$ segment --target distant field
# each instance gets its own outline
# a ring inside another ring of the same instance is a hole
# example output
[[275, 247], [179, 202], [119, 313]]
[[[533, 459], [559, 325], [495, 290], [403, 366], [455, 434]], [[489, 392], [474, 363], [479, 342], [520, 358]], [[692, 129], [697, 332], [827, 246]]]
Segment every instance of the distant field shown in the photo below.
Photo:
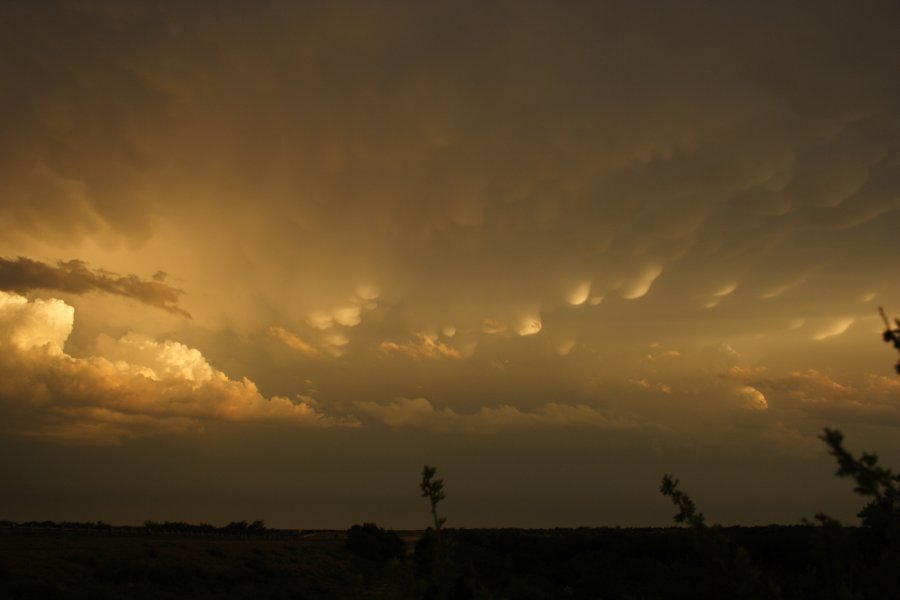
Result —
[[0, 599], [71, 598], [97, 599], [108, 598], [394, 598], [399, 597], [404, 574], [402, 569], [358, 559], [343, 548], [343, 532], [322, 532], [306, 537], [283, 539], [168, 535], [30, 532], [0, 533]]

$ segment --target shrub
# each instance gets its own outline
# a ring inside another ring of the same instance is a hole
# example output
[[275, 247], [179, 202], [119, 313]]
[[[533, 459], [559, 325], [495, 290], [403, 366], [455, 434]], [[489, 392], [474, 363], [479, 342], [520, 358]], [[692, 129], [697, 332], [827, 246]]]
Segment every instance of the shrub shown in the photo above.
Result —
[[350, 551], [358, 556], [371, 560], [384, 562], [403, 557], [403, 541], [395, 532], [378, 527], [375, 523], [365, 523], [361, 525], [354, 525], [348, 530], [345, 545]]

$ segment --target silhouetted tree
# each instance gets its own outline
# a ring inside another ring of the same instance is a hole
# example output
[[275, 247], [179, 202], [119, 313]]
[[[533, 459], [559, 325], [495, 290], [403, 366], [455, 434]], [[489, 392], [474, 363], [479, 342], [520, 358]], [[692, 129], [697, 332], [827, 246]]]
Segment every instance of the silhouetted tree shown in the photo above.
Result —
[[[896, 350], [900, 353], [900, 319], [896, 318], [894, 319], [895, 327], [892, 328], [883, 308], [884, 307], [879, 307], [879, 312], [885, 324], [885, 330], [883, 333], [883, 340], [888, 343], [892, 343]], [[895, 365], [895, 369], [898, 374], [900, 374], [900, 358]]]
[[[897, 575], [900, 571], [900, 476], [879, 465], [877, 455], [863, 452], [858, 458], [844, 448], [841, 431], [825, 428], [820, 438], [838, 462], [837, 477], [851, 477], [855, 484], [854, 492], [871, 500], [857, 513], [863, 527], [861, 536], [851, 536], [833, 519], [822, 514], [815, 515], [823, 526], [822, 530], [830, 537], [829, 557], [837, 556], [841, 561], [829, 560], [825, 566], [832, 570], [837, 570], [841, 576], [832, 587], [844, 592], [841, 597], [853, 598], [857, 597], [876, 598], [896, 597]], [[826, 577], [836, 578], [826, 572]]]
[[435, 533], [440, 538], [440, 531], [446, 519], [438, 516], [436, 509], [438, 503], [445, 499], [445, 494], [443, 490], [443, 479], [433, 479], [436, 473], [436, 467], [431, 467], [427, 465], [423, 467], [422, 479], [420, 486], [422, 493], [422, 497], [429, 498]]
[[265, 534], [266, 530], [263, 520], [257, 520], [249, 523], [245, 520], [231, 522], [221, 530], [225, 533], [234, 534], [257, 535]]
[[660, 492], [665, 496], [670, 497], [674, 505], [678, 508], [679, 512], [674, 517], [675, 523], [686, 523], [692, 527], [699, 529], [705, 527], [704, 518], [703, 514], [697, 511], [696, 507], [692, 499], [688, 495], [677, 488], [679, 480], [673, 476], [668, 474], [664, 474], [660, 488]]
[[445, 497], [443, 479], [435, 479], [436, 468], [425, 465], [423, 469], [420, 485], [421, 496], [429, 499], [433, 524], [416, 545], [416, 569], [424, 581], [423, 597], [438, 600], [454, 597], [453, 589], [455, 584], [451, 544], [449, 540], [442, 538], [441, 532], [446, 519], [438, 515], [437, 506]]
[[671, 499], [678, 511], [674, 516], [675, 522], [689, 525], [695, 534], [694, 540], [694, 549], [711, 576], [709, 580], [702, 582], [705, 587], [715, 581], [717, 586], [722, 582], [728, 582], [729, 588], [710, 589], [702, 592], [698, 590], [697, 597], [760, 598], [771, 596], [770, 584], [763, 580], [760, 572], [751, 565], [748, 554], [744, 548], [733, 544], [719, 526], [707, 527], [703, 513], [698, 511], [694, 501], [684, 492], [678, 489], [679, 480], [672, 475], [664, 474], [660, 487], [660, 492]]
[[352, 552], [357, 555], [370, 560], [385, 562], [403, 557], [403, 541], [396, 533], [379, 527], [374, 523], [366, 523], [362, 525], [353, 525], [348, 531], [345, 543], [347, 548]]
[[890, 469], [879, 466], [877, 455], [865, 452], [858, 458], [843, 447], [843, 434], [839, 431], [825, 428], [823, 435], [819, 436], [829, 448], [829, 453], [836, 458], [838, 465], [837, 476], [853, 478], [855, 485], [854, 492], [873, 499], [858, 513], [862, 525], [877, 533], [883, 543], [896, 543], [900, 538], [900, 475], [894, 475]]
[[255, 520], [249, 524], [247, 528], [248, 532], [255, 533], [266, 533], [265, 520]]

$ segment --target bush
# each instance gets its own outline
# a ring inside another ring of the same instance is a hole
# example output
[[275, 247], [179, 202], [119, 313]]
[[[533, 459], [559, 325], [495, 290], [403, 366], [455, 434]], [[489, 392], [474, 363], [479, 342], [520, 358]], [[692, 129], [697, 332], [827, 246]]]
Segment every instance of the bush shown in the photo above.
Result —
[[346, 547], [353, 553], [361, 557], [375, 561], [387, 562], [395, 558], [403, 558], [403, 541], [395, 532], [383, 529], [372, 523], [365, 523], [361, 525], [354, 525], [348, 530], [346, 540]]

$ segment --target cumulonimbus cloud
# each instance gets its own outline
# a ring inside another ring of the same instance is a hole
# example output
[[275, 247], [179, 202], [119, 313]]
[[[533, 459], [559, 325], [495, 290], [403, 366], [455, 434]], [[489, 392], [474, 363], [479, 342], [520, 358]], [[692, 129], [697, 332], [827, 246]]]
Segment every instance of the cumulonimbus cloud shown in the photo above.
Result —
[[178, 305], [180, 297], [184, 294], [183, 290], [169, 285], [163, 281], [164, 275], [161, 271], [151, 280], [143, 279], [133, 274], [121, 275], [100, 269], [91, 269], [85, 262], [78, 260], [60, 261], [54, 266], [21, 256], [14, 260], [0, 257], [0, 289], [21, 294], [34, 290], [50, 290], [78, 294], [83, 294], [93, 291], [98, 291], [131, 298], [174, 314], [190, 318], [190, 314]]
[[215, 421], [281, 423], [318, 427], [359, 425], [355, 419], [328, 416], [321, 413], [311, 398], [264, 397], [250, 379], [235, 380], [210, 365], [199, 351], [174, 341], [162, 341], [132, 333], [117, 339], [103, 337], [98, 344], [100, 355], [79, 358], [65, 354], [64, 346], [73, 326], [74, 309], [58, 299], [30, 301], [19, 295], [0, 292], [0, 411], [2, 432], [43, 438], [90, 443], [117, 443], [124, 438], [156, 433], [202, 429], [205, 423]]

